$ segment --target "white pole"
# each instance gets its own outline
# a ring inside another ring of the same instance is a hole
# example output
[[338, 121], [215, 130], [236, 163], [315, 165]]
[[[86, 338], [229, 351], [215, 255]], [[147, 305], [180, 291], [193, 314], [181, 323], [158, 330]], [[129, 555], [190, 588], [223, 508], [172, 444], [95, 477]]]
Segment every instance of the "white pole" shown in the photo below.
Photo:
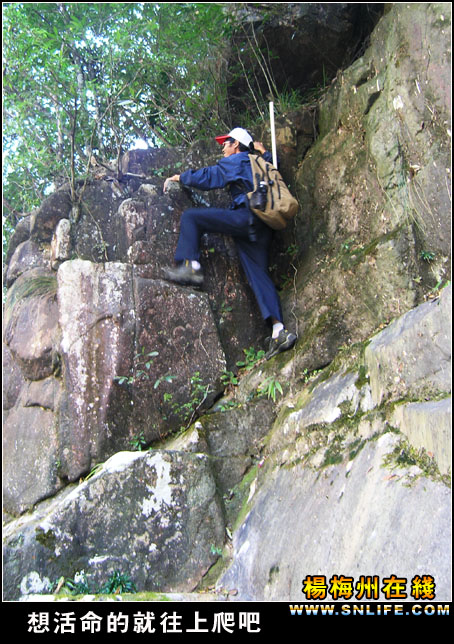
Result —
[[275, 135], [274, 112], [274, 102], [269, 102], [270, 118], [271, 137], [272, 149], [272, 156], [273, 164], [277, 169], [277, 163], [276, 140]]

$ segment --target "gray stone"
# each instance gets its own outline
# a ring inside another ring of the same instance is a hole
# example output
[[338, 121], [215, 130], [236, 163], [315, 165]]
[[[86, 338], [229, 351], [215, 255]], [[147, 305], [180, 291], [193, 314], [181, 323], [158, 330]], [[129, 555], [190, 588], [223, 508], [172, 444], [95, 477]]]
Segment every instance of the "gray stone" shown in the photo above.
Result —
[[[208, 401], [216, 391], [219, 377], [225, 367], [224, 357], [206, 295], [155, 280], [133, 277], [133, 268], [128, 264], [110, 263], [105, 266], [77, 259], [62, 265], [58, 271], [60, 325], [62, 329], [61, 351], [66, 385], [67, 406], [65, 413], [64, 466], [71, 481], [89, 470], [92, 464], [119, 449], [127, 447], [128, 442], [142, 434], [146, 443], [159, 439], [189, 420], [189, 411], [183, 415], [183, 406], [193, 394], [191, 379], [198, 373]], [[164, 402], [165, 391], [171, 394], [171, 402]], [[202, 390], [197, 393], [198, 403], [202, 403]], [[169, 385], [166, 376], [172, 379]]]
[[6, 286], [9, 288], [18, 277], [29, 270], [40, 267], [45, 267], [46, 261], [37, 243], [27, 240], [18, 245], [9, 262], [6, 279]]
[[[80, 260], [75, 260], [61, 264], [58, 273], [59, 324], [61, 329], [60, 352], [62, 359], [65, 388], [65, 396], [60, 413], [60, 439], [62, 447], [61, 463], [62, 471], [72, 481], [91, 470], [93, 463], [101, 461], [115, 450], [108, 444], [112, 439], [113, 426], [109, 423], [110, 413], [120, 424], [128, 410], [119, 415], [119, 409], [124, 403], [123, 396], [119, 396], [116, 410], [108, 403], [116, 386], [114, 377], [128, 372], [134, 349], [134, 309], [132, 297], [132, 279], [131, 268], [124, 264], [113, 263], [102, 265]], [[116, 441], [119, 446], [122, 437], [117, 430]], [[127, 430], [123, 429], [123, 440]]]
[[452, 469], [452, 401], [450, 397], [437, 401], [432, 401], [417, 403], [407, 403], [396, 406], [390, 420], [391, 424], [397, 427], [402, 433], [406, 435], [411, 444], [418, 449], [422, 448], [435, 459], [441, 473], [446, 474], [450, 473]]
[[[384, 579], [394, 574], [407, 580], [406, 592], [410, 601], [411, 581], [415, 575], [431, 574], [436, 582], [436, 601], [449, 601], [451, 597], [450, 564], [451, 541], [450, 490], [443, 485], [419, 478], [409, 486], [406, 470], [391, 470], [383, 467], [383, 458], [393, 450], [398, 440], [397, 436], [386, 434], [376, 442], [370, 442], [353, 461], [315, 471], [303, 466], [284, 467], [271, 472], [262, 488], [251, 486], [250, 512], [234, 536], [232, 563], [219, 582], [219, 587], [229, 592], [236, 590], [235, 598], [240, 601], [281, 601], [304, 602], [307, 596], [302, 592], [303, 580], [308, 576], [324, 576], [328, 584], [333, 575], [344, 575], [358, 582], [361, 575], [378, 575], [381, 586]], [[381, 602], [386, 598], [380, 593]]]
[[328, 427], [337, 421], [342, 419], [343, 414], [353, 417], [356, 413], [360, 415], [370, 410], [372, 406], [369, 386], [365, 385], [361, 387], [357, 386], [358, 376], [356, 372], [340, 373], [335, 374], [320, 384], [314, 384], [312, 388], [302, 392], [295, 401], [290, 402], [281, 421], [273, 428], [273, 432], [268, 442], [270, 452], [278, 451], [293, 445], [302, 438], [303, 442], [307, 442], [308, 450], [311, 446], [310, 432], [306, 431], [312, 427], [320, 425]]
[[200, 454], [186, 454], [157, 450], [153, 452], [122, 452], [109, 459], [92, 478], [38, 509], [33, 516], [25, 516], [9, 524], [5, 532], [4, 579], [5, 597], [17, 600], [21, 594], [50, 591], [50, 585], [62, 576], [71, 579], [83, 570], [92, 588], [99, 589], [116, 569], [129, 575], [139, 590], [185, 592], [192, 591], [217, 558], [216, 551], [224, 541], [224, 522], [208, 457]]
[[3, 426], [3, 503], [4, 511], [14, 516], [29, 510], [39, 501], [55, 494], [65, 483], [59, 476], [60, 468], [60, 442], [53, 412], [41, 406], [27, 406], [24, 400], [27, 390], [25, 390], [21, 397], [5, 418]]
[[452, 303], [451, 286], [447, 286], [442, 292], [439, 299], [421, 305], [397, 319], [372, 339], [365, 352], [365, 359], [369, 372], [373, 401], [378, 405], [387, 399], [413, 398], [418, 397], [429, 398], [441, 392], [449, 393], [451, 389], [451, 351]]
[[8, 293], [6, 301], [5, 314], [4, 340], [16, 362], [20, 365], [23, 375], [30, 380], [39, 380], [49, 376], [53, 373], [55, 366], [55, 351], [58, 341], [58, 322], [56, 294], [56, 281], [54, 273], [41, 268], [36, 268], [27, 271], [17, 278]]
[[53, 269], [57, 270], [60, 263], [70, 259], [71, 255], [71, 222], [67, 219], [61, 219], [58, 223], [52, 238], [50, 251], [51, 257], [51, 264]]
[[276, 417], [275, 406], [269, 401], [265, 399], [260, 399], [247, 405], [232, 410], [208, 415], [201, 419], [201, 423], [207, 443], [207, 450], [213, 461], [213, 467], [220, 490], [223, 494], [227, 493], [236, 485], [240, 483], [246, 473], [254, 463], [260, 460], [264, 439], [270, 430]]

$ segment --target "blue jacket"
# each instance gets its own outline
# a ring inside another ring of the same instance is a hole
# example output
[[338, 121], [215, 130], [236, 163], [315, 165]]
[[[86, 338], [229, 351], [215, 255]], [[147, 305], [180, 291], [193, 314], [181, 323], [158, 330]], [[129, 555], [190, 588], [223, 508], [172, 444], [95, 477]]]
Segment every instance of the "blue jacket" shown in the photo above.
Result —
[[[248, 152], [240, 152], [224, 158], [218, 161], [216, 165], [207, 167], [197, 170], [187, 170], [180, 175], [180, 182], [185, 186], [197, 188], [203, 190], [208, 190], [224, 188], [228, 187], [229, 189], [232, 201], [231, 208], [244, 207], [248, 205], [246, 194], [253, 190], [253, 182], [250, 162]], [[270, 152], [265, 152], [262, 157], [268, 161], [272, 162], [272, 156]]]

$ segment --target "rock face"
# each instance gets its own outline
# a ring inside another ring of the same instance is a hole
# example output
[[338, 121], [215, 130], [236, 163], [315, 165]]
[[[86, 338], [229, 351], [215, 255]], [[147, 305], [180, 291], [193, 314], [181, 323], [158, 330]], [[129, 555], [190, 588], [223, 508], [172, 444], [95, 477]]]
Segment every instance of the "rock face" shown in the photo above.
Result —
[[[10, 288], [7, 296], [4, 339], [10, 367], [5, 371], [6, 408], [4, 430], [5, 463], [4, 510], [14, 515], [31, 508], [34, 504], [88, 473], [92, 467], [120, 450], [130, 449], [132, 444], [149, 444], [186, 425], [198, 406], [211, 402], [223, 389], [219, 377], [243, 355], [243, 349], [267, 332], [237, 262], [232, 241], [206, 238], [206, 292], [193, 291], [162, 282], [161, 267], [171, 264], [177, 238], [179, 215], [192, 201], [179, 190], [170, 197], [162, 195], [162, 180], [152, 178], [165, 158], [136, 150], [122, 159], [122, 171], [149, 177], [148, 183], [134, 179], [123, 187], [126, 194], [117, 197], [107, 180], [86, 186], [82, 199], [82, 214], [77, 222], [70, 223], [66, 193], [52, 195], [33, 216], [31, 241], [23, 241], [22, 229], [12, 239], [7, 274]], [[176, 152], [166, 157], [176, 164]], [[38, 242], [46, 249], [38, 254]], [[71, 259], [74, 250], [80, 258]], [[28, 460], [31, 467], [20, 466]], [[51, 236], [51, 222], [56, 231]]]
[[[366, 570], [380, 578], [379, 597], [385, 580], [398, 571], [398, 577], [409, 581], [429, 569], [437, 585], [437, 597], [447, 599], [450, 595], [450, 580], [449, 537], [450, 531], [449, 490], [444, 486], [419, 481], [408, 487], [392, 479], [381, 466], [381, 460], [395, 447], [396, 437], [386, 434], [347, 465], [328, 468], [322, 475], [308, 468], [281, 469], [254, 498], [253, 508], [235, 536], [233, 564], [219, 582], [223, 588], [237, 590], [241, 601], [296, 601], [307, 597], [302, 591], [304, 580], [321, 574], [330, 589], [330, 579], [343, 574], [352, 584], [352, 597], [359, 597], [358, 585]], [[413, 532], [410, 526], [419, 526], [421, 514], [425, 525]], [[408, 528], [406, 538], [402, 534], [402, 525]], [[411, 600], [409, 584], [406, 597]], [[325, 598], [331, 599], [327, 591]]]
[[[14, 538], [5, 552], [14, 585], [26, 594], [39, 577], [42, 590], [49, 591], [54, 580], [61, 575], [73, 577], [75, 571], [90, 571], [90, 581], [100, 587], [105, 579], [104, 572], [127, 568], [138, 587], [159, 591], [164, 587], [169, 590], [182, 591], [192, 590], [215, 560], [215, 550], [222, 545], [224, 537], [223, 516], [208, 458], [199, 454], [189, 454], [159, 451], [153, 452], [119, 452], [106, 462], [99, 473], [47, 507], [45, 512], [31, 520], [24, 519], [20, 526], [20, 538]], [[34, 569], [26, 571], [28, 561], [34, 561]]]
[[[451, 287], [447, 287], [438, 301], [425, 304], [406, 314], [373, 338], [364, 351], [354, 351], [336, 372], [322, 375], [310, 385], [284, 401], [263, 453], [266, 464], [248, 483], [246, 517], [234, 535], [231, 564], [219, 580], [220, 589], [231, 592], [234, 588], [240, 600], [298, 601], [315, 598], [303, 593], [303, 580], [322, 574], [327, 583], [340, 574], [351, 580], [351, 598], [359, 598], [360, 579], [373, 570], [380, 581], [378, 596], [366, 599], [386, 598], [382, 591], [383, 581], [393, 575], [406, 580], [406, 599], [419, 599], [411, 594], [411, 580], [428, 569], [436, 584], [436, 598], [448, 600], [451, 592], [451, 568], [450, 553], [451, 527], [450, 490], [442, 480], [428, 477], [436, 462], [440, 472], [449, 473], [451, 466], [451, 432], [446, 429], [451, 416], [451, 385], [449, 379], [440, 379], [438, 361], [420, 360], [416, 372], [410, 364], [395, 370], [387, 368], [403, 350], [410, 333], [418, 338], [419, 352], [435, 352], [439, 339], [427, 323], [428, 316], [444, 329], [447, 356], [451, 331]], [[409, 402], [417, 389], [408, 381], [408, 388], [396, 388], [395, 383], [406, 377], [410, 380], [417, 373], [418, 383], [438, 381], [438, 387], [424, 394], [433, 401]], [[400, 376], [390, 381], [391, 372]]]
[[451, 386], [451, 354], [452, 350], [450, 312], [452, 306], [451, 287], [448, 287], [439, 300], [425, 303], [396, 320], [377, 336], [372, 339], [366, 350], [366, 357], [370, 376], [372, 395], [375, 404], [379, 405], [388, 399], [411, 398], [435, 398], [440, 392], [449, 391]]
[[[287, 326], [300, 335], [296, 348], [265, 363], [256, 358], [267, 331], [238, 265], [232, 239], [206, 235], [201, 255], [206, 277], [203, 292], [163, 282], [160, 268], [172, 262], [181, 212], [190, 205], [225, 204], [223, 193], [199, 194], [176, 189], [163, 196], [162, 179], [180, 168], [214, 164], [220, 149], [210, 142], [189, 150], [129, 151], [122, 159], [116, 177], [105, 176], [79, 186], [80, 208], [74, 209], [64, 187], [19, 223], [9, 248], [5, 267], [4, 364], [4, 507], [8, 522], [4, 531], [4, 587], [7, 600], [36, 592], [50, 592], [59, 578], [71, 579], [83, 570], [97, 588], [117, 569], [130, 575], [139, 590], [192, 591], [205, 579], [245, 600], [305, 601], [301, 582], [310, 575], [347, 575], [357, 583], [361, 575], [405, 577], [409, 599], [413, 576], [433, 575], [437, 601], [450, 600], [450, 493], [445, 481], [451, 470], [451, 293], [450, 280], [449, 63], [450, 4], [395, 4], [378, 24], [362, 57], [339, 74], [319, 103], [276, 118], [278, 150], [283, 159], [283, 173], [300, 199], [301, 210], [293, 224], [275, 237], [271, 274], [280, 285]], [[236, 384], [237, 360], [247, 363]]]
[[[307, 339], [301, 346], [301, 368], [314, 369], [329, 363], [340, 346], [361, 340], [374, 331], [378, 322], [387, 323], [421, 301], [422, 292], [450, 278], [450, 220], [443, 214], [450, 211], [450, 96], [446, 62], [450, 16], [446, 4], [415, 4], [411, 9], [400, 3], [385, 15], [371, 35], [370, 47], [351, 67], [339, 73], [336, 81], [319, 105], [319, 137], [300, 164], [295, 177], [302, 209], [294, 230], [286, 233], [285, 243], [293, 245], [293, 296], [286, 299], [287, 314], [297, 317], [299, 333]], [[428, 41], [434, 44], [428, 61]]]
[[[265, 44], [265, 50], [272, 53], [266, 61], [269, 77], [280, 92], [297, 90], [303, 93], [332, 80], [338, 70], [347, 67], [383, 13], [383, 3], [283, 3], [279, 6], [274, 3], [254, 3], [242, 4], [232, 3], [228, 10], [233, 13], [242, 26], [237, 35], [239, 42], [244, 43], [246, 33], [252, 43]], [[231, 89], [231, 101], [241, 100], [241, 93], [246, 90], [243, 72]], [[265, 78], [258, 74], [260, 90], [266, 95], [270, 90]], [[251, 54], [251, 59], [245, 63], [246, 70], [257, 65], [256, 57]]]
[[[219, 385], [219, 376], [227, 366], [206, 294], [190, 292], [159, 280], [134, 277], [131, 265], [112, 262], [104, 265], [79, 260], [65, 263], [59, 270], [60, 324], [62, 329], [61, 352], [64, 367], [67, 401], [65, 424], [68, 429], [63, 441], [62, 470], [73, 481], [106, 454], [126, 448], [131, 440], [142, 431], [144, 444], [159, 439], [181, 420], [162, 400], [162, 388], [156, 384], [167, 377], [174, 379], [172, 390], [172, 406], [182, 406], [191, 395], [190, 381], [196, 364], [201, 382], [213, 392]], [[76, 292], [82, 294], [76, 301], [71, 295]], [[77, 430], [72, 426], [77, 417]]]

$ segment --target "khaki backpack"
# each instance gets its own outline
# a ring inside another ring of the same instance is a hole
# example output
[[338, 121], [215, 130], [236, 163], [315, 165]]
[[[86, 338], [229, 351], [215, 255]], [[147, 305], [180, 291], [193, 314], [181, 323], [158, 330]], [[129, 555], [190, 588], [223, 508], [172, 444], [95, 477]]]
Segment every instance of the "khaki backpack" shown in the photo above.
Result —
[[251, 210], [269, 226], [276, 230], [281, 230], [285, 228], [290, 220], [296, 215], [299, 207], [298, 201], [293, 197], [278, 170], [270, 163], [266, 161], [261, 157], [250, 154], [249, 157], [251, 164], [252, 175], [255, 189], [247, 194], [248, 199]]

